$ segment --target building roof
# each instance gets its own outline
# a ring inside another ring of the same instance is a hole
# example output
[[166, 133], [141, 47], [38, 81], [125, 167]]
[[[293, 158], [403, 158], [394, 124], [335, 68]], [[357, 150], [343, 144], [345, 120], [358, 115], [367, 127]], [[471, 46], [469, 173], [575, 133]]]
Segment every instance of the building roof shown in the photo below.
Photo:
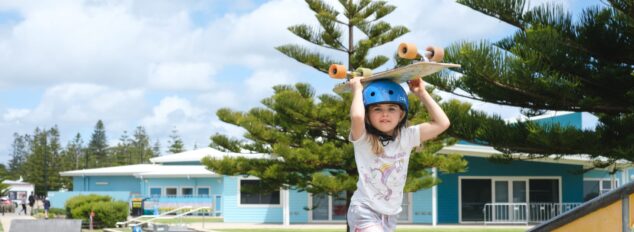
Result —
[[[567, 164], [582, 165], [586, 168], [594, 167], [594, 161], [607, 161], [607, 159], [603, 157], [592, 158], [591, 156], [582, 154], [559, 156], [553, 155], [541, 158], [530, 158], [528, 154], [514, 153], [511, 157], [522, 160], [531, 161], [555, 163]], [[490, 155], [501, 155], [503, 153], [489, 146], [465, 144], [456, 144], [451, 146], [447, 146], [441, 149], [438, 153], [447, 154], [459, 154], [467, 156], [482, 157], [487, 158], [492, 156]], [[616, 162], [618, 168], [628, 167], [632, 165], [628, 161], [620, 160]]]
[[131, 165], [110, 167], [90, 169], [77, 170], [62, 172], [59, 174], [62, 176], [133, 176], [141, 178], [150, 177], [213, 177], [220, 176], [215, 173], [206, 169], [204, 165], [171, 165], [149, 164], [139, 164], [135, 165]]
[[22, 176], [19, 176], [21, 177], [17, 180], [3, 180], [2, 183], [5, 184], [16, 186], [17, 185], [28, 185], [32, 186], [33, 185], [32, 183], [24, 182]]
[[205, 157], [211, 157], [219, 159], [226, 157], [241, 157], [257, 159], [268, 159], [272, 156], [268, 154], [256, 153], [252, 154], [246, 153], [241, 153], [225, 152], [217, 150], [213, 148], [206, 147], [199, 149], [180, 153], [161, 156], [150, 159], [151, 163], [170, 163], [193, 162], [200, 162]]

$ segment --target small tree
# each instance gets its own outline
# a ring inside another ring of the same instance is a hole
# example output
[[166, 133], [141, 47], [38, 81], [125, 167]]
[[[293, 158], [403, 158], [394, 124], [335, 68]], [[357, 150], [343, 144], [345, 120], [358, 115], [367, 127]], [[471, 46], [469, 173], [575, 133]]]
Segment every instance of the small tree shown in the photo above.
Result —
[[168, 151], [173, 154], [178, 153], [185, 151], [184, 146], [184, 144], [178, 133], [176, 129], [173, 129], [171, 135], [170, 134], [170, 139], [168, 142]]

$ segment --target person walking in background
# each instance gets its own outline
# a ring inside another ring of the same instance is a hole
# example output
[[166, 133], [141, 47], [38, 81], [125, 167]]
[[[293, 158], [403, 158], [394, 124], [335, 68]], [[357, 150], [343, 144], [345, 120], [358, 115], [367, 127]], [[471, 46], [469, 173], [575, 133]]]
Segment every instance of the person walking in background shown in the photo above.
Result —
[[21, 211], [17, 213], [19, 214], [17, 215], [20, 215], [20, 213], [24, 212], [24, 215], [27, 215], [27, 201], [26, 197], [23, 197], [21, 200]]
[[34, 215], [33, 209], [34, 211], [35, 198], [33, 194], [33, 192], [31, 192], [30, 196], [28, 198], [28, 202], [30, 209], [31, 207], [31, 213], [29, 214]]
[[48, 197], [46, 197], [43, 203], [44, 205], [44, 216], [45, 214], [44, 218], [47, 219], [48, 219], [48, 214], [50, 207], [50, 202]]

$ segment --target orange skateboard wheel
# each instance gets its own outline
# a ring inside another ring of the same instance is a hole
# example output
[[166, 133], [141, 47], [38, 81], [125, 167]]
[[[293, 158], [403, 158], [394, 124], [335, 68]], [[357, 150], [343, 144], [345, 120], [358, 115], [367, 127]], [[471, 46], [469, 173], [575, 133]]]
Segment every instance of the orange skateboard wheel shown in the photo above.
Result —
[[331, 78], [338, 79], [342, 79], [346, 78], [347, 74], [347, 71], [345, 66], [344, 65], [336, 64], [332, 64], [329, 68], [329, 69], [328, 73]]
[[439, 62], [443, 60], [444, 56], [444, 49], [439, 47], [432, 46], [428, 46], [425, 50], [431, 53], [427, 58], [432, 61]]
[[418, 55], [418, 52], [415, 44], [411, 43], [401, 43], [398, 48], [398, 55], [400, 58], [409, 59], [416, 59]]

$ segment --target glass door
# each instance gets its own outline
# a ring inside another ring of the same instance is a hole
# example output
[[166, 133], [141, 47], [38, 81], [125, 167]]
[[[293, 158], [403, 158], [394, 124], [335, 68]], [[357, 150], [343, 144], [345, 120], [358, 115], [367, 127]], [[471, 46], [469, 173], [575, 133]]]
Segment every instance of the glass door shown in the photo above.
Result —
[[461, 179], [461, 220], [464, 222], [473, 221], [477, 221], [479, 222], [484, 221], [483, 211], [485, 204], [492, 202], [492, 183], [491, 179]]
[[494, 203], [492, 210], [493, 216], [495, 217], [495, 221], [506, 221], [510, 219], [510, 214], [511, 206], [509, 203], [509, 181], [505, 180], [499, 181], [501, 180], [495, 180], [495, 199]]

